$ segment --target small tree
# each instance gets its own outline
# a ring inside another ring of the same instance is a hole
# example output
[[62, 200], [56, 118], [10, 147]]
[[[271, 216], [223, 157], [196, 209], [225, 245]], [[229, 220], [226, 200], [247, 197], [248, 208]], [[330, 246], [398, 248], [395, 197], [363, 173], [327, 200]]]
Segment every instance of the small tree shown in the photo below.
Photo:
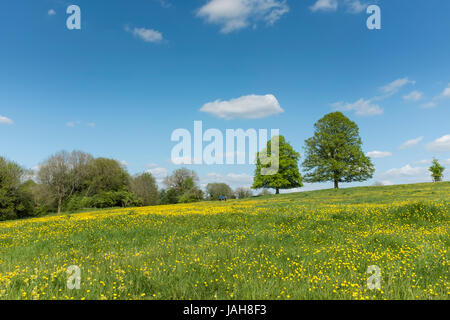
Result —
[[174, 171], [172, 175], [165, 178], [164, 183], [168, 188], [164, 194], [164, 203], [173, 203], [180, 202], [184, 203], [200, 201], [203, 200], [203, 192], [198, 188], [197, 184], [199, 180], [198, 175], [193, 171], [189, 170], [185, 168], [182, 168]]
[[143, 205], [146, 206], [157, 205], [159, 198], [158, 188], [154, 177], [149, 173], [144, 173], [131, 178], [131, 191], [141, 200]]
[[314, 136], [305, 141], [306, 145], [306, 154], [303, 166], [307, 172], [305, 175], [305, 181], [310, 182], [320, 182], [333, 181], [335, 189], [339, 189], [339, 183], [344, 182], [364, 181], [372, 177], [375, 169], [370, 159], [362, 151], [362, 141], [359, 135], [359, 130], [357, 125], [340, 112], [335, 112], [326, 115], [315, 124], [315, 131]]
[[206, 187], [206, 195], [208, 200], [219, 200], [221, 196], [224, 196], [228, 198], [232, 198], [233, 196], [233, 190], [227, 184], [223, 183], [209, 183]]
[[70, 153], [62, 151], [49, 157], [45, 162], [40, 165], [37, 176], [40, 183], [46, 186], [52, 196], [56, 199], [58, 214], [61, 212], [63, 201], [65, 200], [73, 194], [83, 189], [86, 182], [85, 179], [88, 175], [89, 172], [88, 167], [94, 161], [91, 155], [78, 151], [74, 151]]
[[238, 199], [242, 199], [249, 198], [253, 196], [253, 192], [249, 188], [241, 187], [240, 187], [235, 190], [235, 197]]
[[[270, 188], [276, 190], [276, 194], [279, 194], [280, 189], [290, 189], [304, 186], [302, 183], [302, 178], [299, 172], [298, 163], [300, 156], [285, 139], [283, 136], [277, 136], [279, 148], [277, 152], [275, 149], [272, 153], [272, 139], [267, 144], [267, 148], [258, 154], [254, 179], [252, 189]], [[269, 175], [263, 175], [261, 171], [264, 168], [269, 168], [272, 164], [265, 164], [260, 160], [264, 157], [269, 157], [273, 155], [277, 155], [278, 151], [278, 170], [275, 174]]]
[[445, 170], [446, 169], [442, 166], [440, 164], [437, 159], [433, 159], [432, 164], [429, 169], [429, 172], [430, 170], [433, 181], [434, 182], [439, 182], [443, 180], [443, 173]]

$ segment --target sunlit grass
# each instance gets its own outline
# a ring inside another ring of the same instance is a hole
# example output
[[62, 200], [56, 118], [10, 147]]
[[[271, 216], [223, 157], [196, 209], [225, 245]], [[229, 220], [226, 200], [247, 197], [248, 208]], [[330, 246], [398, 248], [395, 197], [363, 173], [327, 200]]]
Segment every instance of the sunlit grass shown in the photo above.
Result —
[[[24, 220], [0, 222], [0, 299], [447, 299], [450, 293], [449, 270], [449, 231], [450, 183], [344, 189], [255, 198], [241, 201], [213, 202], [140, 208], [120, 209], [53, 216]], [[68, 277], [66, 270], [69, 265], [78, 265], [81, 270], [81, 290], [68, 290], [66, 283]], [[377, 265], [381, 270], [381, 290], [367, 289], [367, 267]]]

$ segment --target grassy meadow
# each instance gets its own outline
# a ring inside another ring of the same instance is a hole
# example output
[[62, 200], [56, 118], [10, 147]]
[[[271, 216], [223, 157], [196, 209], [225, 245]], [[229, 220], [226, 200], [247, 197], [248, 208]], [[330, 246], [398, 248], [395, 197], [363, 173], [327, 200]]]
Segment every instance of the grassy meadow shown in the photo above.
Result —
[[[448, 299], [450, 292], [449, 272], [450, 182], [444, 183], [328, 190], [237, 200], [139, 208], [118, 209], [58, 215], [22, 220], [0, 222], [0, 299]], [[77, 264], [81, 271], [81, 289], [69, 290], [67, 286], [67, 267]], [[375, 264], [381, 271], [381, 288], [373, 290], [367, 288], [368, 268]]]

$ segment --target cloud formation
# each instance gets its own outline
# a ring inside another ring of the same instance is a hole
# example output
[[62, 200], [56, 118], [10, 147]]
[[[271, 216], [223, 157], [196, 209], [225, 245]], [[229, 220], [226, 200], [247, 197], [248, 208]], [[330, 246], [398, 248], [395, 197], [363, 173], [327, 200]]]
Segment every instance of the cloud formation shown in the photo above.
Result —
[[443, 136], [428, 144], [427, 145], [427, 150], [431, 152], [450, 152], [450, 134]]
[[383, 114], [383, 109], [377, 104], [373, 104], [370, 100], [366, 100], [362, 98], [361, 99], [353, 103], [347, 103], [341, 102], [333, 103], [332, 106], [333, 107], [337, 110], [342, 111], [354, 111], [357, 115], [364, 116], [371, 116]]
[[412, 139], [407, 141], [400, 146], [399, 149], [406, 149], [416, 145], [422, 141], [424, 137], [422, 136], [414, 139]]
[[414, 102], [418, 101], [423, 97], [423, 93], [418, 91], [413, 91], [408, 94], [404, 96], [403, 97], [404, 100], [409, 101], [414, 101]]
[[365, 155], [371, 158], [383, 158], [392, 156], [392, 153], [390, 152], [376, 151], [373, 151], [369, 152]]
[[13, 121], [11, 119], [4, 116], [0, 115], [0, 124], [4, 124], [11, 125], [13, 124]]
[[152, 29], [142, 28], [138, 28], [130, 29], [129, 27], [125, 27], [126, 31], [131, 33], [136, 37], [146, 42], [153, 43], [158, 43], [162, 42], [164, 38], [162, 33], [156, 30]]
[[289, 8], [285, 0], [210, 0], [203, 6], [197, 10], [197, 16], [204, 19], [206, 22], [219, 25], [222, 33], [228, 33], [242, 29], [252, 25], [256, 26], [259, 22], [263, 22], [267, 25], [272, 25], [280, 19], [285, 14], [289, 12]]
[[361, 0], [316, 0], [314, 4], [309, 8], [313, 12], [332, 12], [337, 11], [340, 3], [346, 8], [346, 12], [356, 14], [363, 12], [368, 6], [368, 4], [360, 1]]
[[249, 119], [255, 119], [262, 118], [277, 114], [284, 112], [275, 96], [269, 94], [265, 95], [248, 95], [226, 101], [218, 100], [204, 104], [199, 111], [208, 113], [220, 118], [227, 119], [234, 119], [238, 118]]

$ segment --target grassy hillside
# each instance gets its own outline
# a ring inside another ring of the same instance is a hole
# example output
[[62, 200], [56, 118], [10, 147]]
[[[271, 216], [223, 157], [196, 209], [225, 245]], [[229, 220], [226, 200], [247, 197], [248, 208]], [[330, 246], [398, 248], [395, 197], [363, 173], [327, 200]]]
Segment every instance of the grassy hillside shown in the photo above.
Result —
[[[328, 190], [257, 198], [239, 201], [214, 202], [141, 208], [121, 209], [54, 216], [18, 221], [0, 222], [0, 299], [317, 299], [447, 299], [450, 293], [449, 270], [449, 235], [450, 183]], [[367, 267], [377, 265], [381, 271], [381, 290], [369, 290], [367, 286]], [[81, 289], [69, 290], [66, 283], [68, 278], [67, 267], [75, 264], [81, 269]]]

